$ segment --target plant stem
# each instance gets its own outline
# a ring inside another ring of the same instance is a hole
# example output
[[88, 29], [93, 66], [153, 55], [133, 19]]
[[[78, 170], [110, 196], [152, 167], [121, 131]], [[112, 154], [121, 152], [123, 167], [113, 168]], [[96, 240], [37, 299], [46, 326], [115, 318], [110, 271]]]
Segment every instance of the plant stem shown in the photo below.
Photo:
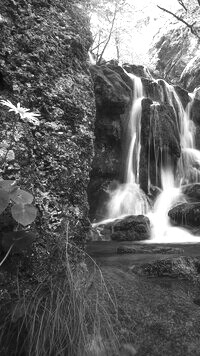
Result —
[[12, 244], [6, 254], [3, 259], [0, 263], [0, 268], [5, 261], [9, 255], [11, 251], [13, 246], [15, 245], [13, 244]]

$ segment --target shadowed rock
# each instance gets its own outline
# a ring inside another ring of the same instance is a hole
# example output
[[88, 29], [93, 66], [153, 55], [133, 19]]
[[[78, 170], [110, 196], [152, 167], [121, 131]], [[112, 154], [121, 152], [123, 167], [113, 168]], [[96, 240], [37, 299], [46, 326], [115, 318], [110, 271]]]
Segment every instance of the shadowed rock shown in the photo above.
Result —
[[186, 197], [192, 200], [198, 202], [196, 201], [200, 201], [200, 183], [195, 183], [193, 184], [189, 184], [184, 186], [183, 185], [181, 189], [183, 194], [185, 194]]
[[91, 73], [93, 78], [94, 84], [95, 95], [97, 108], [98, 110], [100, 108], [102, 112], [111, 113], [115, 112], [118, 113], [122, 113], [125, 111], [125, 107], [130, 101], [131, 93], [131, 89], [125, 82], [118, 73], [113, 70], [105, 65], [102, 66], [91, 66]]
[[114, 222], [107, 224], [107, 229], [109, 227], [111, 231], [111, 239], [117, 241], [136, 241], [145, 240], [150, 238], [150, 222], [148, 218], [142, 215], [135, 216], [131, 215], [119, 220], [115, 220]]
[[143, 264], [139, 266], [137, 265], [132, 266], [130, 269], [132, 272], [141, 275], [146, 275], [156, 277], [168, 277], [188, 279], [194, 280], [194, 279], [198, 278], [199, 271], [199, 267], [200, 263], [198, 258], [182, 256], [175, 258], [168, 259], [170, 258], [155, 261], [148, 263]]
[[195, 202], [197, 203], [186, 203], [180, 204], [173, 208], [168, 212], [168, 216], [169, 216], [172, 222], [180, 226], [186, 226], [196, 227], [200, 225], [200, 202]]
[[200, 85], [200, 71], [199, 66], [200, 62], [200, 58], [199, 54], [198, 54], [190, 60], [190, 61], [187, 65], [182, 73], [181, 78], [181, 83], [187, 90], [192, 91], [197, 87]]
[[124, 245], [117, 248], [117, 254], [124, 254], [128, 253], [133, 254], [178, 254], [183, 252], [183, 249], [179, 248], [167, 247], [161, 247], [135, 246], [128, 246]]

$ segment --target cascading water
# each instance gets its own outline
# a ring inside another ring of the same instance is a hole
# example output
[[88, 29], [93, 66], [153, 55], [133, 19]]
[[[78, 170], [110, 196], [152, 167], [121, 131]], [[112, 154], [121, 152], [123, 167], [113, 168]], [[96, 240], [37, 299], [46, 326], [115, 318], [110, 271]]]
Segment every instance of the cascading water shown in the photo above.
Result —
[[141, 143], [140, 142], [141, 120], [142, 105], [143, 93], [143, 88], [142, 83], [140, 78], [132, 74], [127, 73], [133, 81], [134, 94], [126, 136], [126, 140], [128, 141], [128, 149], [125, 170], [124, 183], [118, 185], [115, 190], [110, 191], [110, 199], [107, 206], [108, 214], [107, 212], [108, 219], [114, 219], [122, 217], [128, 215], [133, 215], [146, 214], [149, 209], [149, 205], [145, 193], [140, 189], [139, 182], [139, 174], [140, 152]]
[[178, 168], [178, 175], [180, 178], [180, 182], [178, 182], [179, 186], [184, 180], [184, 183], [191, 181], [191, 169], [193, 165], [194, 167], [194, 162], [200, 160], [200, 152], [194, 148], [195, 146], [194, 134], [195, 130], [193, 122], [190, 119], [190, 113], [193, 99], [189, 102], [185, 111], [182, 104], [173, 86], [168, 84], [169, 83], [164, 82], [166, 87], [167, 96], [169, 97], [169, 101], [175, 112], [177, 119], [180, 137], [181, 149], [181, 157], [179, 161]]
[[[194, 135], [195, 131], [194, 125], [190, 118], [190, 114], [193, 98], [195, 97], [191, 96], [191, 100], [185, 110], [173, 86], [168, 84], [162, 80], [155, 81], [160, 86], [161, 94], [161, 103], [167, 103], [172, 107], [176, 118], [175, 129], [180, 138], [181, 154], [175, 173], [173, 163], [166, 158], [165, 148], [161, 146], [157, 151], [154, 141], [155, 174], [157, 182], [158, 172], [160, 176], [162, 191], [156, 200], [154, 206], [151, 210], [146, 195], [140, 188], [139, 176], [140, 164], [141, 140], [141, 125], [142, 103], [144, 96], [143, 86], [140, 78], [125, 71], [128, 76], [132, 79], [133, 85], [133, 100], [126, 135], [127, 149], [123, 183], [118, 183], [117, 188], [109, 191], [110, 198], [107, 204], [107, 219], [92, 225], [95, 226], [102, 224], [131, 215], [147, 215], [151, 221], [152, 229], [152, 239], [147, 242], [157, 242], [161, 243], [174, 242], [200, 242], [200, 237], [195, 237], [185, 230], [180, 228], [171, 226], [168, 215], [168, 211], [174, 206], [185, 201], [184, 197], [181, 193], [181, 185], [184, 184], [199, 181], [200, 177], [195, 170], [198, 165], [200, 169], [200, 152], [195, 147]], [[154, 118], [154, 122], [159, 122], [159, 117], [158, 108], [161, 104], [153, 101], [151, 108]], [[151, 133], [149, 133], [148, 174], [148, 186], [149, 192], [151, 187], [150, 170], [151, 158], [150, 160]], [[151, 116], [150, 118], [150, 127], [151, 125]]]
[[200, 237], [191, 235], [189, 232], [184, 229], [179, 227], [171, 226], [170, 221], [168, 214], [169, 209], [175, 204], [180, 203], [185, 201], [183, 195], [181, 194], [180, 187], [175, 187], [174, 176], [169, 168], [162, 171], [162, 182], [163, 190], [155, 202], [153, 211], [148, 214], [150, 220], [152, 225], [152, 229], [151, 240], [145, 242], [154, 243], [189, 243], [200, 242]]
[[[180, 100], [174, 88], [170, 85], [163, 81], [164, 83], [165, 95], [167, 95], [168, 101], [172, 107], [176, 116], [178, 129], [180, 134], [181, 154], [177, 167], [176, 178], [174, 175], [173, 169], [171, 165], [167, 165], [165, 168], [161, 169], [161, 177], [162, 191], [154, 205], [153, 211], [148, 214], [149, 217], [152, 224], [152, 239], [150, 242], [166, 243], [187, 242], [200, 242], [200, 238], [192, 235], [182, 228], [171, 226], [168, 215], [168, 212], [173, 206], [186, 201], [181, 193], [181, 184], [190, 182], [191, 170], [195, 163], [200, 163], [200, 152], [194, 148], [194, 125], [190, 119], [190, 114], [193, 97], [191, 99], [185, 111]], [[164, 100], [164, 93], [161, 94]], [[197, 174], [195, 177], [197, 182]]]

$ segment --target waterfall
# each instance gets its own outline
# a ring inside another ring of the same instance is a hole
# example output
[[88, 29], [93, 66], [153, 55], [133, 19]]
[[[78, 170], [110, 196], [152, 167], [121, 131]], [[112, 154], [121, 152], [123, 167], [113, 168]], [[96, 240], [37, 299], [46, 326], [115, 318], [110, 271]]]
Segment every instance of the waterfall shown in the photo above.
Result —
[[174, 176], [169, 166], [166, 170], [163, 169], [161, 174], [162, 176], [162, 184], [163, 190], [157, 199], [154, 205], [153, 211], [148, 214], [148, 216], [151, 222], [152, 226], [151, 240], [145, 242], [152, 243], [189, 243], [187, 242], [193, 243], [200, 242], [200, 237], [194, 236], [184, 229], [179, 227], [171, 226], [170, 221], [168, 214], [169, 209], [175, 204], [176, 205], [186, 201], [181, 193], [180, 187], [176, 187], [175, 184]]
[[[194, 99], [194, 95], [190, 94], [190, 100], [185, 110], [180, 99], [173, 86], [169, 84], [163, 80], [156, 80], [155, 82], [159, 85], [161, 93], [161, 100], [165, 103], [169, 103], [173, 109], [176, 119], [176, 123], [180, 138], [181, 152], [181, 156], [179, 160], [176, 175], [176, 185], [180, 186], [182, 184], [193, 183], [199, 181], [199, 176], [198, 171], [195, 167], [200, 167], [200, 151], [195, 149], [195, 127], [193, 122], [190, 118], [191, 109]], [[155, 112], [156, 112], [156, 106], [153, 104]]]
[[190, 119], [190, 112], [193, 99], [192, 95], [191, 100], [188, 104], [185, 111], [184, 109], [181, 101], [173, 86], [167, 83], [166, 81], [162, 80], [155, 80], [156, 83], [158, 83], [160, 88], [161, 92], [162, 101], [170, 104], [170, 105], [173, 109], [176, 119], [177, 125], [180, 135], [182, 148], [194, 148], [194, 125], [192, 121]]
[[173, 86], [165, 82], [167, 92], [170, 99], [170, 104], [173, 108], [175, 112], [178, 121], [178, 125], [180, 137], [181, 149], [181, 157], [178, 164], [178, 175], [180, 179], [179, 185], [183, 183], [188, 183], [192, 181], [197, 181], [196, 175], [196, 171], [192, 180], [191, 178], [191, 171], [193, 166], [196, 161], [199, 162], [200, 160], [200, 152], [194, 148], [195, 146], [194, 134], [195, 132], [194, 123], [190, 119], [190, 114], [193, 98], [191, 100], [188, 104], [185, 111], [182, 104]]
[[149, 211], [149, 206], [147, 198], [144, 192], [140, 189], [139, 182], [140, 149], [141, 147], [140, 139], [141, 125], [142, 101], [144, 94], [143, 86], [140, 78], [132, 74], [126, 72], [132, 80], [133, 84], [133, 95], [132, 104], [130, 112], [126, 135], [126, 140], [129, 143], [126, 155], [127, 159], [126, 160], [125, 169], [124, 182], [118, 185], [116, 189], [110, 191], [110, 199], [107, 205], [107, 215], [108, 219], [113, 219], [129, 215], [136, 215], [145, 214]]
[[[134, 183], [139, 184], [139, 173], [140, 151], [141, 146], [140, 141], [141, 122], [142, 104], [142, 100], [144, 96], [144, 92], [142, 83], [140, 78], [132, 74], [126, 72], [133, 81], [133, 91], [134, 89], [133, 96], [132, 105], [128, 125], [128, 129], [126, 135], [129, 136], [130, 143], [128, 149], [125, 171], [125, 183], [129, 184]], [[128, 138], [127, 136], [127, 142]]]
[[164, 89], [162, 85], [162, 96], [163, 102], [167, 96], [167, 98], [174, 111], [176, 117], [177, 127], [179, 131], [181, 148], [181, 156], [178, 163], [176, 177], [170, 164], [166, 167], [161, 169], [161, 179], [162, 191], [155, 203], [153, 209], [148, 215], [152, 224], [152, 238], [150, 242], [166, 243], [200, 242], [200, 237], [194, 236], [182, 228], [171, 226], [169, 217], [168, 216], [168, 212], [173, 206], [186, 201], [181, 193], [181, 184], [184, 183], [184, 184], [198, 181], [198, 174], [192, 174], [194, 164], [198, 164], [200, 168], [200, 152], [194, 148], [195, 146], [195, 142], [194, 138], [195, 128], [193, 123], [190, 119], [190, 114], [194, 96], [191, 96], [191, 100], [188, 104], [185, 110], [173, 86], [170, 85], [163, 80], [164, 85]]
[[[107, 210], [106, 219], [98, 223], [93, 224], [94, 227], [129, 215], [145, 215], [149, 217], [152, 229], [152, 238], [147, 242], [200, 242], [200, 237], [195, 237], [185, 230], [181, 228], [171, 226], [168, 215], [168, 211], [175, 205], [185, 202], [185, 198], [181, 192], [181, 185], [200, 181], [200, 152], [195, 147], [195, 128], [193, 123], [190, 118], [194, 95], [190, 95], [190, 101], [185, 110], [174, 87], [163, 80], [155, 80], [160, 89], [160, 98], [159, 102], [154, 102], [151, 106], [151, 114], [149, 119], [150, 131], [149, 129], [147, 169], [148, 180], [148, 192], [150, 192], [151, 185], [150, 168], [152, 157], [150, 157], [150, 151], [153, 144], [156, 185], [161, 185], [162, 190], [154, 203], [154, 207], [150, 209], [149, 199], [140, 187], [140, 165], [141, 143], [141, 128], [142, 102], [145, 96], [141, 79], [133, 74], [128, 73], [124, 70], [127, 75], [131, 78], [133, 85], [133, 95], [129, 118], [125, 135], [126, 145], [124, 175], [123, 182], [117, 184], [116, 189], [108, 189], [109, 197], [107, 204]], [[159, 147], [156, 146], [155, 137], [158, 137], [157, 133], [152, 131], [159, 129], [159, 106], [163, 104], [168, 104], [172, 108], [175, 117], [174, 128], [176, 135], [180, 137], [181, 155], [176, 166], [169, 158], [168, 147], [163, 146], [162, 137], [160, 137]]]

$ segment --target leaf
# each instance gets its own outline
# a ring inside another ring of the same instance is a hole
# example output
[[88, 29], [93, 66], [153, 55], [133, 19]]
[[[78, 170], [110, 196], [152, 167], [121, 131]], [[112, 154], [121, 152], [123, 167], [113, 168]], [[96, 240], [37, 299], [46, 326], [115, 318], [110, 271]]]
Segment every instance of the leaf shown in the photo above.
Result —
[[0, 189], [1, 189], [7, 192], [11, 192], [15, 190], [17, 188], [16, 181], [12, 180], [0, 180]]
[[33, 198], [32, 194], [31, 194], [26, 191], [22, 190], [19, 188], [15, 190], [10, 194], [10, 199], [11, 199], [17, 204], [31, 204], [33, 200]]
[[10, 200], [8, 192], [4, 191], [6, 190], [0, 189], [0, 214], [6, 209], [8, 205]]
[[16, 221], [24, 226], [26, 226], [32, 223], [36, 218], [37, 214], [37, 210], [33, 205], [23, 204], [16, 204], [12, 206], [11, 210], [12, 216]]
[[30, 232], [20, 231], [9, 231], [11, 232], [3, 233], [2, 236], [2, 241], [1, 243], [4, 250], [4, 251], [8, 251], [11, 245], [14, 245], [11, 251], [16, 253], [20, 252], [24, 250], [30, 249], [31, 246], [34, 239], [35, 239], [35, 235], [34, 234]]

